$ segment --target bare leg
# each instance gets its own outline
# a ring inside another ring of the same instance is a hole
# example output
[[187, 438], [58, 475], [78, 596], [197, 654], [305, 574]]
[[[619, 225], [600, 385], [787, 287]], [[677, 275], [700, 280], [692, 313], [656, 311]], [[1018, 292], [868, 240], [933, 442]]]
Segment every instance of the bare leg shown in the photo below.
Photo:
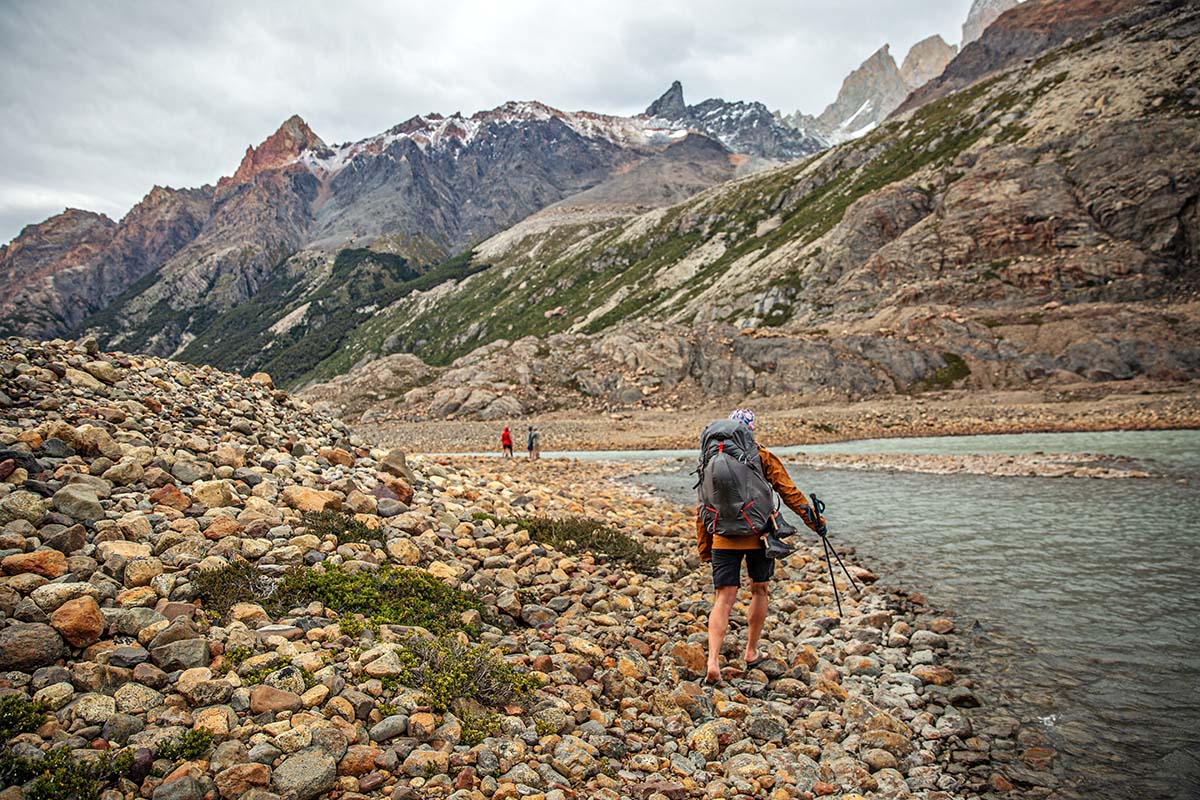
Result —
[[768, 582], [751, 582], [751, 600], [748, 613], [748, 638], [745, 653], [745, 659], [748, 663], [759, 658], [758, 645], [767, 614], [768, 608]]
[[710, 682], [715, 682], [721, 680], [719, 657], [722, 644], [727, 630], [730, 613], [737, 596], [738, 586], [727, 586], [716, 589], [715, 597], [708, 624], [708, 655], [706, 679]]

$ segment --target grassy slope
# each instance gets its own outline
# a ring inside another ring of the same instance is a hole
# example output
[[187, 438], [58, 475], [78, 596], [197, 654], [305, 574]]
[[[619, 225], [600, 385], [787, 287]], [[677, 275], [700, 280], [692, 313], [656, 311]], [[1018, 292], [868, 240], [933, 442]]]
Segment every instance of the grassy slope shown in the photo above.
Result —
[[[373, 310], [389, 304], [417, 290], [426, 289], [451, 278], [459, 278], [480, 267], [471, 267], [469, 253], [449, 260], [424, 273], [416, 271], [403, 257], [364, 249], [344, 249], [337, 254], [328, 277], [313, 286], [291, 270], [283, 270], [250, 300], [214, 318], [202, 334], [188, 344], [178, 355], [181, 360], [209, 364], [244, 373], [263, 369], [282, 385], [303, 383], [316, 373], [324, 377], [349, 369], [343, 344], [346, 337], [372, 315]], [[298, 324], [281, 334], [269, 330], [279, 319], [308, 302], [308, 307]]]

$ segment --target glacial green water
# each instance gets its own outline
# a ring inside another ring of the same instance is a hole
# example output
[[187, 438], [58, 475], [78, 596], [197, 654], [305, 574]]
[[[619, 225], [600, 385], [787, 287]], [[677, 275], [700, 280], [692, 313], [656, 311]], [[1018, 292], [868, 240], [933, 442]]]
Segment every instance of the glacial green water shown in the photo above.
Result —
[[[1200, 481], [1200, 431], [1166, 431], [895, 439], [778, 449], [782, 456], [794, 451], [870, 453], [981, 453], [1084, 452], [1131, 456], [1170, 478], [1109, 480], [889, 473], [788, 468], [800, 489], [822, 496], [834, 541], [855, 547], [861, 559], [879, 573], [881, 582], [925, 593], [934, 607], [952, 609], [961, 630], [977, 632], [968, 639], [976, 690], [993, 711], [1002, 710], [1045, 736], [1058, 753], [1052, 772], [1063, 796], [1095, 798], [1200, 797]], [[691, 452], [684, 460], [640, 481], [685, 504], [694, 502]]]

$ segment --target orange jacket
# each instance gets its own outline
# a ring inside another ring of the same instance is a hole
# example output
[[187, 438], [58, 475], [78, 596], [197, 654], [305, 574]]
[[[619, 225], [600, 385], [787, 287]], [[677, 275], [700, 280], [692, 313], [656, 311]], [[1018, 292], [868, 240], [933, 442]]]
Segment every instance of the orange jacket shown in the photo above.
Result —
[[[806, 495], [796, 487], [779, 458], [759, 444], [759, 453], [765, 477], [787, 506], [800, 516], [809, 528], [817, 530], [810, 518], [810, 508]], [[726, 537], [718, 534], [715, 536], [707, 531], [702, 522], [699, 508], [697, 508], [696, 520], [697, 542], [701, 561], [710, 561], [712, 550], [755, 550], [764, 546], [762, 538], [755, 536]]]

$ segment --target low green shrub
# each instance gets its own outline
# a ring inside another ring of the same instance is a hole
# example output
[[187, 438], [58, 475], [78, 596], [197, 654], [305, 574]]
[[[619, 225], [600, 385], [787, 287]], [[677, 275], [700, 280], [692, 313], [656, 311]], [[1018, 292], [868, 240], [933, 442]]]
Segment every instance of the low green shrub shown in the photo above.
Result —
[[358, 638], [366, 627], [366, 624], [359, 616], [351, 614], [344, 614], [339, 617], [338, 623], [339, 631], [353, 638]]
[[254, 654], [254, 650], [246, 646], [235, 646], [225, 651], [223, 655], [221, 666], [221, 671], [226, 673], [232, 670], [237, 670], [240, 665], [248, 658]]
[[380, 534], [352, 515], [332, 510], [323, 510], [315, 512], [306, 512], [302, 517], [302, 525], [307, 529], [308, 533], [321, 537], [332, 534], [340, 544], [366, 542], [380, 539]]
[[19, 694], [10, 694], [0, 697], [0, 742], [4, 742], [20, 734], [35, 731], [46, 719], [45, 709], [40, 705]]
[[500, 716], [494, 713], [487, 713], [479, 715], [469, 712], [462, 712], [459, 717], [461, 726], [461, 734], [460, 743], [469, 747], [480, 744], [483, 740], [496, 734], [500, 731]]
[[186, 761], [199, 759], [208, 752], [212, 745], [214, 737], [210, 731], [203, 729], [190, 729], [177, 737], [159, 744], [155, 751], [155, 757], [175, 761]]
[[24, 800], [99, 800], [102, 791], [133, 767], [133, 755], [129, 750], [116, 755], [104, 753], [93, 759], [76, 759], [65, 746], [45, 753], [40, 759], [33, 759], [15, 755], [7, 749], [0, 756], [0, 786], [23, 786]]
[[260, 603], [272, 592], [273, 582], [248, 561], [237, 561], [217, 569], [198, 571], [191, 580], [197, 591], [197, 597], [202, 601], [205, 613], [215, 621], [223, 620], [228, 614], [233, 605], [243, 602]]
[[484, 514], [475, 514], [477, 519], [491, 519], [499, 525], [514, 524], [528, 531], [532, 539], [570, 555], [585, 553], [625, 565], [641, 573], [650, 575], [658, 573], [660, 555], [626, 534], [608, 527], [596, 520], [582, 517], [551, 518], [547, 517], [531, 517], [516, 519], [500, 519]]
[[463, 642], [453, 635], [447, 635], [434, 639], [410, 637], [397, 654], [405, 669], [398, 679], [405, 685], [423, 690], [433, 708], [440, 712], [447, 711], [453, 701], [460, 698], [471, 699], [490, 706], [499, 706], [527, 697], [541, 685], [538, 679], [493, 655], [487, 647]]
[[472, 628], [462, 621], [462, 613], [473, 610], [482, 613], [482, 605], [475, 595], [449, 586], [423, 570], [385, 566], [377, 571], [350, 571], [340, 566], [321, 568], [296, 568], [285, 573], [266, 602], [267, 610], [279, 616], [291, 608], [300, 607], [316, 601], [342, 615], [361, 613], [377, 624], [391, 624], [422, 627], [435, 633]]

